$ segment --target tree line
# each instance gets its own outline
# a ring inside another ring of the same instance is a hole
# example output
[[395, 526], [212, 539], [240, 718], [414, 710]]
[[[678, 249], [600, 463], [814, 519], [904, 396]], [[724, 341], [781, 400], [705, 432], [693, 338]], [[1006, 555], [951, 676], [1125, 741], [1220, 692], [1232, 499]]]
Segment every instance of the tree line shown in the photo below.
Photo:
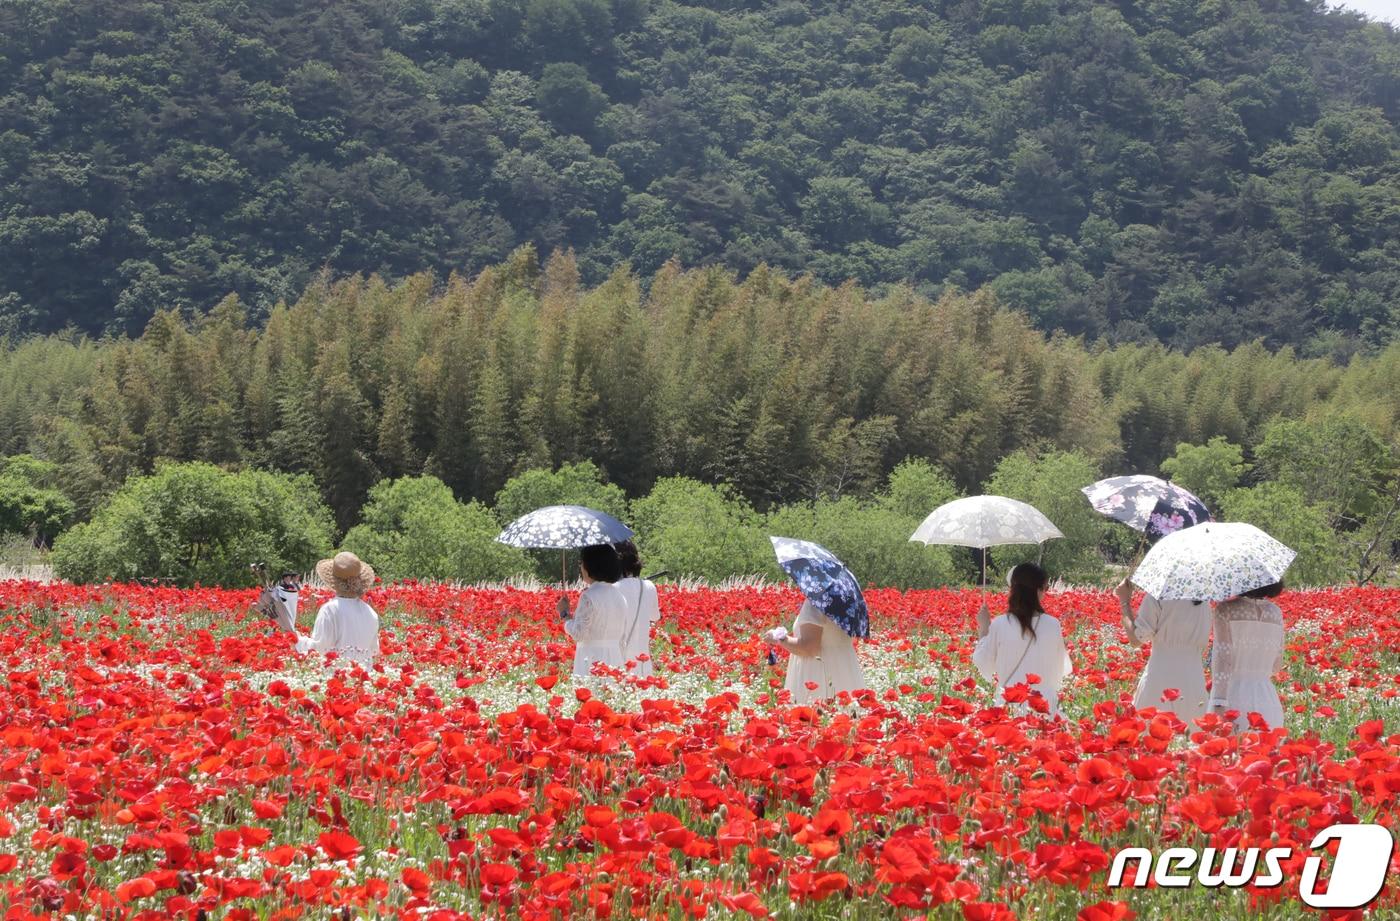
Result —
[[[768, 521], [775, 514], [808, 528], [895, 504], [893, 475], [909, 460], [925, 464], [944, 483], [926, 499], [990, 490], [1046, 503], [1055, 520], [1086, 522], [1061, 561], [1066, 571], [1084, 572], [1118, 551], [1114, 536], [1080, 514], [1078, 489], [1098, 476], [1129, 472], [1166, 473], [1201, 493], [1219, 512], [1293, 533], [1317, 544], [1314, 581], [1386, 578], [1394, 546], [1400, 345], [1341, 364], [1254, 345], [1180, 353], [1158, 345], [1109, 346], [1039, 333], [1022, 313], [1000, 306], [991, 292], [927, 299], [905, 288], [874, 297], [852, 283], [835, 288], [761, 267], [742, 280], [720, 268], [682, 270], [672, 263], [648, 279], [621, 269], [597, 287], [584, 285], [572, 254], [556, 254], [543, 264], [529, 246], [473, 278], [416, 276], [394, 286], [376, 278], [322, 279], [257, 325], [233, 296], [191, 321], [164, 310], [138, 339], [49, 336], [10, 343], [0, 354], [0, 493], [14, 495], [16, 529], [46, 540], [71, 523], [99, 519], [124, 482], [154, 473], [162, 463], [199, 461], [227, 471], [266, 471], [304, 477], [294, 491], [325, 511], [327, 542], [367, 525], [392, 533], [376, 503], [390, 484], [431, 476], [434, 496], [497, 515], [472, 527], [483, 534], [517, 507], [506, 488], [523, 477], [587, 462], [617, 508], [660, 527], [667, 518], [649, 498], [703, 486], [740, 505], [735, 520]], [[919, 510], [906, 504], [890, 534]]]
[[9, 0], [0, 15], [0, 332], [139, 332], [163, 309], [201, 310], [233, 291], [259, 321], [323, 271], [407, 279], [422, 271], [477, 273], [528, 242], [543, 252], [573, 248], [583, 282], [598, 286], [624, 261], [648, 278], [672, 258], [747, 274], [759, 265], [879, 290], [902, 283], [929, 298], [988, 285], [1045, 330], [1186, 348], [1254, 341], [1336, 357], [1385, 345], [1399, 329], [1400, 261], [1396, 246], [1400, 39], [1393, 30], [1315, 0], [1199, 4], [1182, 0], [940, 0], [906, 5], [870, 0], [732, 3], [721, 0], [339, 0], [318, 4], [247, 4], [225, 0]]

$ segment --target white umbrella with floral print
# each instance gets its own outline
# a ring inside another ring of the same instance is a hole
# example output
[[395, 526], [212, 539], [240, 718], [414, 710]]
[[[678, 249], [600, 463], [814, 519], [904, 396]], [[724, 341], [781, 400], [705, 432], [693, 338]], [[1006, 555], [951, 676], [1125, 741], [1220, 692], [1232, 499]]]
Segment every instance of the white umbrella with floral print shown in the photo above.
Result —
[[[1001, 496], [983, 495], [955, 500], [938, 507], [922, 522], [910, 539], [929, 545], [945, 545], [964, 546], [985, 550], [993, 546], [1039, 543], [1064, 536], [1045, 515], [1027, 503]], [[985, 556], [983, 552], [983, 586], [986, 581]]]
[[1202, 524], [1166, 535], [1148, 551], [1132, 577], [1134, 583], [1159, 600], [1223, 600], [1280, 581], [1296, 555], [1294, 551], [1253, 525], [1232, 522]]

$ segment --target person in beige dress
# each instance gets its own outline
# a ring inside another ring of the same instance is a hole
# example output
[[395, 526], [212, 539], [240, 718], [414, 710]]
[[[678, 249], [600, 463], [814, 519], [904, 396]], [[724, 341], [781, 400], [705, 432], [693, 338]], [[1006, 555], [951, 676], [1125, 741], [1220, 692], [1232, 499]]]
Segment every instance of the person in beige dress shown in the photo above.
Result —
[[1212, 630], [1212, 609], [1202, 601], [1182, 600], [1161, 601], [1150, 595], [1145, 595], [1135, 612], [1132, 607], [1133, 586], [1126, 577], [1115, 589], [1129, 643], [1134, 646], [1151, 645], [1148, 662], [1136, 689], [1133, 705], [1141, 710], [1150, 707], [1173, 713], [1188, 725], [1205, 714], [1208, 702], [1203, 663]]
[[783, 627], [778, 627], [763, 636], [771, 646], [786, 650], [790, 655], [787, 668], [785, 686], [795, 704], [804, 704], [833, 698], [842, 692], [854, 692], [868, 688], [856, 652], [853, 638], [809, 600], [804, 601], [790, 633]]

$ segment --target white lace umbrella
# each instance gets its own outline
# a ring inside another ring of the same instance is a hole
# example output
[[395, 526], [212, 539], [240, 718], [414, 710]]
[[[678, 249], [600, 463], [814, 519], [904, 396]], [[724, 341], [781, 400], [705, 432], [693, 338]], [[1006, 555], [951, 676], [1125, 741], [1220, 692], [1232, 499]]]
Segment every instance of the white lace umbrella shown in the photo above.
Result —
[[1134, 583], [1159, 600], [1222, 600], [1280, 581], [1296, 555], [1294, 551], [1253, 525], [1242, 523], [1206, 523], [1167, 535], [1148, 551], [1132, 577]]
[[[1039, 543], [1064, 536], [1042, 512], [1027, 503], [1001, 496], [984, 495], [964, 498], [947, 503], [934, 510], [919, 526], [909, 540], [931, 545], [965, 546], [984, 550], [993, 546]], [[982, 582], [986, 582], [986, 564], [984, 551]]]

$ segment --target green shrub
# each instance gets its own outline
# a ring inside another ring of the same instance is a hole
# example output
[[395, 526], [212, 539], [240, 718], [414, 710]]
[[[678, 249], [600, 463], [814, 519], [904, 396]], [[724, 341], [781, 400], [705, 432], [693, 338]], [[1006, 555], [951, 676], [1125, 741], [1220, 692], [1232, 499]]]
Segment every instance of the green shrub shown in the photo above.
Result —
[[161, 464], [153, 475], [130, 478], [99, 510], [90, 522], [76, 526], [58, 539], [52, 557], [57, 576], [75, 582], [125, 581], [153, 577], [184, 585], [248, 586], [256, 581], [248, 566], [263, 561], [273, 569], [307, 570], [332, 548], [333, 520], [310, 478], [253, 470], [231, 473], [206, 463]]
[[777, 568], [761, 517], [726, 485], [712, 486], [683, 476], [659, 479], [650, 493], [631, 504], [632, 524], [636, 531], [638, 547], [648, 571], [666, 570], [676, 577], [689, 576], [717, 582], [731, 576], [763, 573], [776, 578]]
[[886, 491], [876, 500], [881, 507], [914, 522], [914, 528], [910, 528], [910, 534], [935, 508], [960, 497], [955, 483], [945, 473], [924, 459], [907, 459], [894, 468], [888, 478]]
[[60, 487], [61, 474], [58, 465], [24, 454], [0, 459], [0, 533], [26, 535], [37, 545], [49, 546], [54, 538], [71, 524], [76, 513], [76, 504]]
[[500, 521], [505, 524], [540, 507], [564, 504], [581, 505], [605, 512], [620, 519], [626, 519], [627, 498], [621, 487], [605, 482], [599, 468], [589, 460], [578, 463], [562, 465], [558, 470], [538, 469], [528, 470], [508, 480], [496, 496], [494, 510]]
[[1299, 585], [1320, 586], [1343, 582], [1346, 577], [1339, 537], [1328, 525], [1327, 513], [1323, 508], [1307, 503], [1302, 493], [1294, 487], [1269, 480], [1254, 487], [1235, 489], [1226, 494], [1222, 503], [1224, 520], [1251, 523], [1296, 551], [1297, 555], [1286, 576], [1288, 582]]
[[[627, 512], [627, 497], [621, 488], [604, 481], [602, 472], [591, 460], [562, 466], [558, 470], [538, 469], [528, 470], [508, 480], [496, 495], [495, 512], [498, 519], [504, 525], [538, 508], [553, 505], [580, 505], [604, 512], [625, 521]], [[534, 562], [534, 572], [541, 580], [552, 581], [563, 577], [572, 578], [577, 575], [576, 563], [570, 557], [567, 572], [561, 572], [561, 555], [557, 551], [531, 551], [527, 554]]]
[[435, 477], [425, 476], [382, 481], [371, 489], [360, 523], [349, 531], [341, 544], [370, 563], [387, 580], [423, 579], [469, 582], [497, 581], [534, 570], [534, 564], [523, 551], [496, 542], [501, 526], [489, 510], [477, 502], [465, 504], [457, 501], [448, 487]]
[[1105, 541], [1107, 529], [1125, 527], [1113, 524], [1094, 510], [1080, 490], [1100, 477], [1097, 467], [1087, 456], [1078, 452], [1051, 452], [1038, 457], [1025, 453], [1012, 454], [1003, 459], [986, 485], [986, 492], [1027, 502], [1045, 514], [1063, 534], [1065, 538], [1046, 541], [1042, 549], [1032, 545], [1014, 545], [993, 549], [992, 559], [998, 572], [1004, 572], [1018, 563], [1039, 558], [1052, 577], [1075, 582], [1097, 582], [1103, 578], [1104, 568], [1100, 547]]
[[900, 514], [881, 504], [864, 504], [849, 496], [838, 500], [823, 500], [812, 504], [792, 505], [778, 509], [768, 518], [769, 533], [815, 541], [830, 550], [848, 566], [864, 587], [927, 588], [947, 584], [958, 579], [950, 548], [929, 546], [909, 541], [910, 536], [921, 520]]
[[1215, 436], [1202, 446], [1185, 443], [1177, 444], [1174, 456], [1166, 459], [1161, 464], [1161, 471], [1175, 483], [1194, 493], [1214, 509], [1218, 510], [1223, 497], [1238, 485], [1241, 479], [1253, 466], [1244, 462], [1243, 449], [1222, 436]]

